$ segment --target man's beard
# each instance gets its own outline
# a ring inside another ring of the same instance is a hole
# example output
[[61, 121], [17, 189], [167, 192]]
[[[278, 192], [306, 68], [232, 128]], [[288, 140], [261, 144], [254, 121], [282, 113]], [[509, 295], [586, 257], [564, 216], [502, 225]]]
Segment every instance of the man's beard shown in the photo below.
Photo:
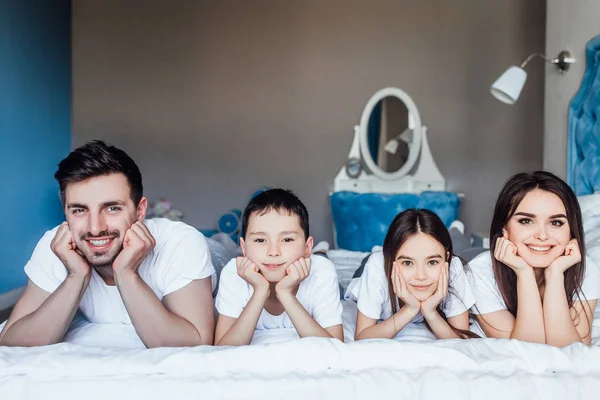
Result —
[[[80, 240], [85, 243], [85, 251], [80, 251], [90, 267], [96, 268], [101, 268], [112, 267], [113, 262], [122, 250], [122, 243], [118, 246], [115, 245], [114, 241], [119, 239], [120, 235], [119, 231], [103, 231], [97, 235], [93, 235], [89, 233], [80, 236]], [[89, 248], [85, 242], [87, 240], [92, 240], [96, 238], [111, 238], [112, 241], [111, 246], [107, 251], [94, 251]]]

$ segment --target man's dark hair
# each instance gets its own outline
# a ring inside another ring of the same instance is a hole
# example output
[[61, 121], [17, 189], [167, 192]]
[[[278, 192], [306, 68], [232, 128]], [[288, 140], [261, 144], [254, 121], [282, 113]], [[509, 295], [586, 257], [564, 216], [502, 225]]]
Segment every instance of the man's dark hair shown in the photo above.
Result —
[[143, 195], [142, 177], [139, 168], [130, 156], [123, 151], [100, 140], [96, 140], [87, 143], [73, 151], [58, 164], [58, 169], [54, 176], [59, 183], [60, 191], [60, 197], [64, 207], [66, 201], [65, 194], [67, 185], [73, 183], [77, 183], [93, 177], [103, 176], [115, 173], [122, 173], [126, 178], [130, 187], [130, 196], [136, 206], [138, 205]]
[[253, 198], [249, 203], [245, 209], [242, 218], [242, 226], [241, 235], [245, 238], [247, 231], [250, 216], [253, 214], [263, 215], [272, 210], [280, 212], [286, 212], [291, 215], [297, 215], [300, 220], [300, 225], [305, 234], [305, 238], [309, 238], [309, 221], [308, 212], [305, 206], [300, 200], [292, 191], [283, 189], [271, 189], [263, 192]]

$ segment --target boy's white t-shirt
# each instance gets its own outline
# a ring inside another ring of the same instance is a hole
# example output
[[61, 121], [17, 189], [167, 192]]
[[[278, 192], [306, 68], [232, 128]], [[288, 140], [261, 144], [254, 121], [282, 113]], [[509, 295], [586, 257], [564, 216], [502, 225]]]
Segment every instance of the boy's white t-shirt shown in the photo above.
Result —
[[[369, 318], [384, 321], [392, 316], [392, 311], [388, 286], [388, 280], [385, 274], [383, 252], [373, 252], [364, 267], [361, 277], [353, 279], [348, 288], [345, 298], [357, 301], [357, 307], [360, 312]], [[453, 257], [449, 269], [449, 294], [442, 304], [442, 308], [447, 318], [462, 314], [475, 304], [475, 299], [464, 271], [462, 263], [458, 257]], [[424, 319], [420, 312], [408, 325], [424, 323]], [[414, 328], [407, 326], [398, 333], [396, 337], [402, 336], [405, 328]]]
[[[311, 255], [311, 266], [309, 275], [299, 284], [296, 298], [319, 325], [324, 328], [342, 324], [342, 308], [337, 275], [334, 264], [327, 258], [317, 255]], [[253, 293], [253, 287], [238, 275], [235, 257], [224, 267], [220, 275], [219, 288], [215, 303], [218, 313], [233, 318], [238, 318], [249, 301]], [[286, 311], [279, 315], [272, 315], [263, 308], [257, 324], [256, 330], [264, 330], [286, 328], [295, 328]]]
[[[143, 261], [138, 270], [140, 277], [153, 291], [160, 300], [165, 296], [182, 288], [194, 280], [210, 277], [215, 273], [205, 237], [196, 229], [184, 223], [161, 218], [145, 220], [145, 224], [156, 241], [156, 245]], [[131, 320], [116, 286], [108, 286], [93, 267], [89, 284], [80, 302], [79, 309], [89, 321], [97, 323], [114, 323], [131, 324]], [[50, 245], [58, 227], [45, 233], [38, 243], [30, 259], [25, 267], [25, 271], [31, 281], [40, 288], [50, 293], [54, 292], [67, 277], [67, 270], [51, 249]]]
[[[501, 294], [494, 276], [492, 262], [492, 256], [490, 250], [479, 255], [469, 262], [469, 278], [476, 300], [476, 305], [470, 310], [475, 314], [486, 314], [506, 309], [505, 303]], [[586, 257], [586, 269], [584, 278], [582, 284], [582, 291], [585, 296], [584, 299], [591, 300], [600, 299], [600, 270], [598, 266], [590, 257]], [[575, 301], [580, 298], [575, 294]]]

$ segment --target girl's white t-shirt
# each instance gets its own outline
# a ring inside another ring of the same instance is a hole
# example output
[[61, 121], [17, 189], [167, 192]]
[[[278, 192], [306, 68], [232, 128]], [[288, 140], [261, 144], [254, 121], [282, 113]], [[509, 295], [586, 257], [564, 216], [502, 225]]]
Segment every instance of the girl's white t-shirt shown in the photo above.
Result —
[[[368, 260], [361, 277], [353, 279], [347, 289], [345, 299], [357, 300], [357, 309], [367, 317], [378, 320], [386, 320], [392, 316], [392, 312], [387, 279], [384, 268], [384, 257], [382, 252], [373, 252]], [[449, 273], [449, 294], [442, 304], [442, 308], [447, 318], [459, 315], [467, 311], [476, 301], [464, 271], [462, 261], [457, 257], [453, 257], [450, 264]], [[420, 312], [409, 324], [422, 324], [424, 319]], [[402, 335], [405, 329], [409, 330], [413, 328], [407, 326], [398, 333], [397, 337]]]
[[[469, 264], [468, 272], [469, 278], [476, 300], [476, 306], [472, 307], [471, 312], [474, 314], [486, 314], [507, 309], [494, 276], [492, 262], [492, 256], [490, 251], [486, 251], [473, 259]], [[582, 284], [582, 291], [585, 296], [584, 299], [591, 300], [600, 299], [600, 270], [598, 266], [590, 257], [586, 257], [586, 269], [584, 278]], [[574, 299], [579, 300], [579, 298], [576, 294]]]
[[[333, 263], [327, 258], [317, 255], [312, 255], [310, 273], [299, 285], [296, 298], [319, 325], [324, 328], [342, 324], [342, 308], [337, 274]], [[224, 267], [220, 275], [219, 288], [215, 304], [217, 310], [220, 314], [234, 318], [238, 318], [250, 299], [254, 291], [252, 286], [238, 275], [235, 257]], [[285, 311], [279, 315], [272, 315], [263, 308], [257, 324], [256, 330], [264, 330], [286, 328], [294, 328], [293, 323]]]

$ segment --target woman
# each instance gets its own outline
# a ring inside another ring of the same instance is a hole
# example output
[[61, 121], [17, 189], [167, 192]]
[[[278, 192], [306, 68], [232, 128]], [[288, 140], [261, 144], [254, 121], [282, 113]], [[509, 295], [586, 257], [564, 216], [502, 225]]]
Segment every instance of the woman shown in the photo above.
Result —
[[597, 300], [600, 296], [600, 273], [596, 264], [585, 257], [584, 240], [580, 208], [575, 194], [566, 183], [551, 173], [538, 171], [531, 173], [520, 173], [511, 178], [502, 189], [497, 201], [490, 230], [491, 250], [480, 255], [470, 262], [471, 286], [476, 296], [476, 305], [472, 309], [486, 335], [495, 338], [513, 338], [529, 342], [543, 343], [562, 347], [578, 341], [590, 345], [593, 315]]

